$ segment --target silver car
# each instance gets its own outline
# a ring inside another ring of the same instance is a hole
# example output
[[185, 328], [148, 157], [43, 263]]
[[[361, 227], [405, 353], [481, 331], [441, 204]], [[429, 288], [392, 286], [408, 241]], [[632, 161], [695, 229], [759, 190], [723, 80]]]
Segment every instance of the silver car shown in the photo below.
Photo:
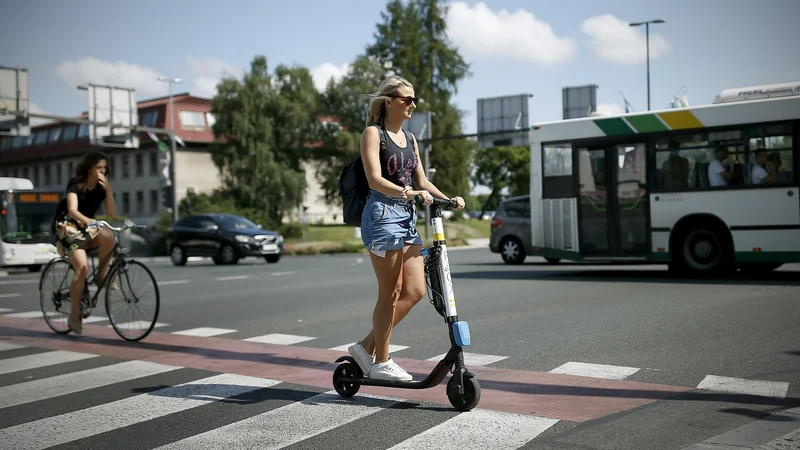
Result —
[[531, 250], [531, 220], [530, 199], [529, 195], [507, 198], [500, 203], [491, 222], [490, 249], [493, 253], [500, 253], [504, 262], [508, 264], [522, 264]]

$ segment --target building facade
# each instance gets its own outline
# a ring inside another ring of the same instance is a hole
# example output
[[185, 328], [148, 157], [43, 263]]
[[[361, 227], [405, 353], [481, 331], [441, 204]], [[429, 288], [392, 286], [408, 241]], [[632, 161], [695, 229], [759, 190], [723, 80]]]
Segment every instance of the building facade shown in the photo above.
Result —
[[[86, 153], [97, 150], [103, 151], [109, 156], [110, 178], [115, 194], [118, 215], [129, 217], [137, 223], [154, 225], [166, 209], [161, 189], [163, 185], [162, 171], [166, 163], [166, 153], [148, 133], [141, 133], [139, 148], [97, 147], [89, 142], [89, 126], [57, 122], [31, 127], [31, 136], [0, 136], [0, 176], [30, 178], [36, 188], [64, 189], [77, 164]], [[139, 125], [166, 129], [170, 127], [167, 119], [171, 116], [171, 126], [185, 146], [178, 144], [176, 148], [175, 180], [178, 203], [191, 188], [198, 193], [209, 193], [220, 185], [219, 173], [211, 158], [208, 148], [214, 138], [211, 127], [214, 123], [210, 100], [185, 94], [177, 94], [172, 97], [173, 108], [170, 112], [168, 96], [138, 103]], [[328, 206], [321, 199], [321, 188], [316, 179], [314, 165], [306, 164], [306, 180], [308, 184], [304, 202], [308, 222], [336, 223], [338, 208]], [[169, 145], [167, 134], [157, 137]], [[284, 220], [300, 220], [299, 214]]]

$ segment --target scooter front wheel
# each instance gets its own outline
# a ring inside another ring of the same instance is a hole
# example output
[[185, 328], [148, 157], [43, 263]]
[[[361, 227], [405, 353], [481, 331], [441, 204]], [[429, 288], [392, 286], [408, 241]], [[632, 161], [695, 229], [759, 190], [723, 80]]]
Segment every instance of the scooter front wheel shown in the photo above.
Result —
[[361, 378], [362, 373], [359, 367], [347, 361], [346, 363], [340, 364], [335, 370], [333, 374], [333, 386], [337, 393], [343, 397], [351, 397], [357, 393], [360, 388], [360, 384], [349, 383], [340, 381], [338, 380], [342, 377], [355, 378]]
[[477, 379], [471, 376], [465, 375], [463, 378], [463, 394], [458, 393], [457, 381], [455, 376], [451, 377], [447, 385], [447, 395], [449, 400], [453, 407], [460, 411], [468, 411], [476, 407], [480, 401], [481, 393], [481, 388]]

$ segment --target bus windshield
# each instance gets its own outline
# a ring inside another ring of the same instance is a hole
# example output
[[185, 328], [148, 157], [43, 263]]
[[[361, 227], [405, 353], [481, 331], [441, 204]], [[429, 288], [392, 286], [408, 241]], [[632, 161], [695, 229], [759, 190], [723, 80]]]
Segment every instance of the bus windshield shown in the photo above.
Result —
[[0, 192], [0, 236], [3, 242], [19, 244], [51, 243], [51, 223], [62, 194], [55, 191], [11, 191], [5, 190]]

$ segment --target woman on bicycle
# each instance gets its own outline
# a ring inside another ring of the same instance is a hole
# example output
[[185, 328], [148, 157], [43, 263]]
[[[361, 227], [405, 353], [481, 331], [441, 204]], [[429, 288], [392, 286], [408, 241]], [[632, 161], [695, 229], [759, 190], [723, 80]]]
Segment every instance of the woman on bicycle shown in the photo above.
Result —
[[65, 198], [59, 203], [54, 220], [54, 226], [57, 238], [57, 247], [62, 256], [66, 254], [75, 272], [70, 287], [70, 307], [69, 327], [76, 334], [82, 334], [82, 319], [80, 315], [80, 304], [88, 274], [88, 261], [86, 248], [98, 248], [101, 264], [96, 278], [98, 287], [102, 285], [110, 260], [109, 255], [114, 245], [113, 235], [106, 229], [100, 229], [93, 219], [101, 205], [104, 205], [106, 214], [112, 218], [116, 216], [116, 206], [111, 185], [108, 180], [109, 170], [106, 154], [95, 152], [85, 156], [75, 170], [75, 176], [68, 181]]
[[[409, 142], [402, 128], [403, 121], [410, 118], [417, 102], [413, 86], [406, 80], [398, 76], [391, 76], [382, 83], [377, 93], [372, 95], [367, 119], [368, 125], [362, 134], [360, 150], [370, 190], [362, 215], [361, 232], [363, 242], [368, 250], [378, 283], [378, 296], [372, 319], [372, 330], [365, 338], [347, 349], [357, 362], [365, 376], [373, 379], [410, 381], [413, 377], [388, 357], [391, 331], [425, 295], [425, 284], [423, 259], [420, 255], [422, 240], [416, 228], [417, 215], [414, 197], [420, 195], [426, 205], [432, 204], [434, 194], [438, 198], [448, 198], [429, 181], [419, 160], [416, 138], [412, 136], [413, 142]], [[382, 127], [386, 137], [386, 152], [380, 150], [378, 127]], [[463, 198], [455, 196], [458, 211], [466, 206]]]

